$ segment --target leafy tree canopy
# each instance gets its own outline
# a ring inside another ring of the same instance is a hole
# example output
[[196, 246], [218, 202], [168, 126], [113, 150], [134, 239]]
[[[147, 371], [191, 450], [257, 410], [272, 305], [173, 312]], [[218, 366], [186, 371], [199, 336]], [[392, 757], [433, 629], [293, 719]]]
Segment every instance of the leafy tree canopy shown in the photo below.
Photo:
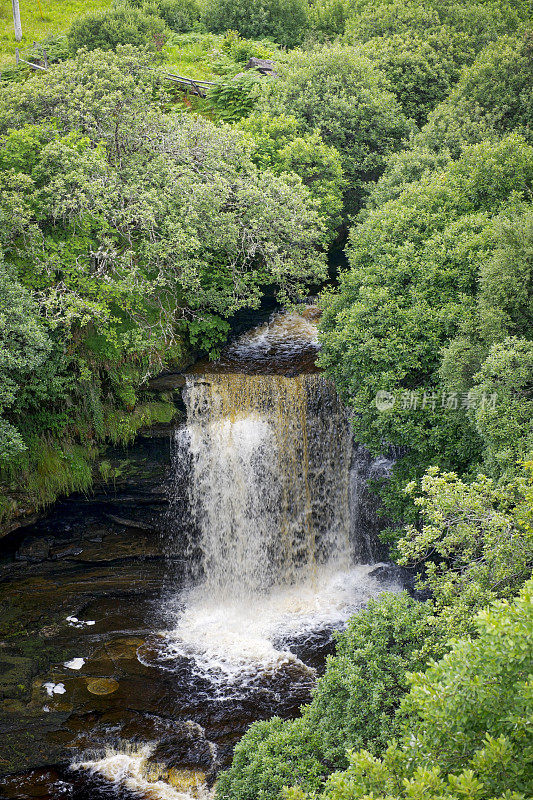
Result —
[[387, 155], [400, 148], [402, 140], [409, 133], [409, 125], [389, 87], [387, 79], [374, 65], [371, 60], [352, 47], [336, 44], [307, 51], [294, 51], [278, 64], [279, 79], [262, 83], [263, 95], [257, 109], [274, 115], [291, 115], [296, 117], [308, 132], [319, 131], [326, 145], [335, 147], [341, 156], [343, 169], [349, 188], [348, 209], [359, 208], [366, 193], [368, 182], [376, 180], [382, 172]]

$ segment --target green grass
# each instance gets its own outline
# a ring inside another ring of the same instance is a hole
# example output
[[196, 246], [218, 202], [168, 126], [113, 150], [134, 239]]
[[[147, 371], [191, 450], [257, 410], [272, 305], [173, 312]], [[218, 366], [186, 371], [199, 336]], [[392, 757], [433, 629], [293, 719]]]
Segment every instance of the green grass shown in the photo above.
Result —
[[28, 54], [34, 41], [39, 42], [51, 35], [66, 33], [77, 16], [83, 15], [89, 12], [109, 7], [112, 0], [19, 0], [23, 37], [22, 41], [18, 46], [15, 40], [12, 12], [12, 5], [10, 0], [0, 0], [0, 65], [10, 65], [14, 63], [15, 50], [17, 46]]
[[166, 48], [167, 57], [164, 68], [175, 73], [200, 80], [208, 80], [213, 78], [213, 66], [220, 54], [221, 47], [224, 36], [206, 33], [188, 33], [179, 35], [173, 35]]

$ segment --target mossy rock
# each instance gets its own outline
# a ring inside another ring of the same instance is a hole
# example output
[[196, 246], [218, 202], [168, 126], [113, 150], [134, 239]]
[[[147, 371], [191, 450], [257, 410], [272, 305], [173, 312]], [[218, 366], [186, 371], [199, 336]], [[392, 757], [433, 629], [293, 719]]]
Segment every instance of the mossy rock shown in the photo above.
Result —
[[0, 654], [0, 698], [5, 699], [11, 699], [23, 697], [29, 693], [34, 672], [34, 665], [31, 659], [19, 656], [15, 656]]

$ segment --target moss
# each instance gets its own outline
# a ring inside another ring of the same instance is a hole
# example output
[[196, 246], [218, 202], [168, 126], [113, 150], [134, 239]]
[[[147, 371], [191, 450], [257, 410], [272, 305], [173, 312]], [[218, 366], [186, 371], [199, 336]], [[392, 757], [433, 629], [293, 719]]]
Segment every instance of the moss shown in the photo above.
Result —
[[[90, 492], [96, 475], [105, 481], [112, 481], [119, 477], [108, 461], [100, 458], [101, 448], [98, 443], [110, 442], [115, 445], [127, 445], [133, 441], [141, 429], [157, 424], [170, 424], [178, 411], [171, 400], [162, 399], [147, 401], [136, 406], [133, 410], [123, 409], [98, 403], [98, 408], [101, 413], [101, 423], [96, 430], [89, 419], [79, 418], [74, 433], [66, 429], [64, 438], [54, 439], [34, 435], [27, 442], [27, 451], [17, 461], [0, 469], [0, 525], [26, 513], [38, 510], [54, 502], [58, 497], [76, 492]], [[73, 441], [74, 435], [82, 441]]]
[[165, 401], [151, 401], [139, 405], [131, 412], [115, 409], [108, 412], [106, 416], [106, 437], [114, 444], [128, 444], [133, 440], [141, 428], [147, 427], [156, 424], [169, 424], [176, 415], [176, 408], [173, 403]]

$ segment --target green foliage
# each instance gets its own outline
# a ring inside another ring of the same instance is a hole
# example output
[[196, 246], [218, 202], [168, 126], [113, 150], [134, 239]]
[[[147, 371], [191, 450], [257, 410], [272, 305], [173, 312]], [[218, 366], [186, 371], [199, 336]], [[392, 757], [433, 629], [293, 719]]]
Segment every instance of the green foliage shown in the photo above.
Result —
[[[130, 442], [140, 427], [155, 421], [169, 422], [175, 407], [142, 396], [149, 376], [180, 359], [191, 345], [213, 354], [228, 332], [228, 319], [240, 308], [258, 306], [264, 285], [277, 286], [281, 300], [299, 299], [307, 283], [319, 281], [324, 274], [324, 257], [320, 252], [325, 226], [311, 193], [294, 172], [259, 170], [250, 158], [252, 144], [242, 132], [190, 115], [164, 112], [164, 97], [156, 74], [146, 69], [147, 55], [128, 46], [118, 46], [117, 53], [81, 50], [74, 61], [61, 63], [17, 89], [8, 86], [0, 95], [0, 113], [5, 133], [0, 139], [0, 198], [1, 238], [10, 272], [2, 273], [6, 309], [21, 308], [5, 328], [6, 355], [2, 357], [1, 398], [3, 449], [14, 470], [28, 470], [39, 457], [33, 447], [29, 462], [12, 462], [15, 453], [40, 436], [86, 447], [97, 441]], [[38, 479], [57, 488], [81, 485], [77, 478], [62, 477], [55, 483], [35, 469]], [[60, 456], [50, 474], [60, 473]], [[50, 498], [54, 491], [43, 490], [43, 497]], [[14, 121], [27, 122], [14, 130]]]
[[329, 767], [329, 771], [347, 766], [346, 750], [364, 747], [379, 754], [395, 731], [394, 714], [408, 688], [407, 672], [424, 668], [430, 656], [440, 654], [443, 646], [435, 632], [432, 604], [415, 602], [405, 593], [397, 595], [384, 593], [379, 600], [371, 600], [364, 611], [352, 617], [346, 630], [338, 638], [336, 655], [329, 657], [325, 674], [318, 682], [311, 705], [305, 709], [304, 716], [309, 728], [317, 738], [320, 757]]
[[414, 602], [404, 593], [397, 595], [384, 593], [379, 600], [371, 601], [366, 609], [353, 617], [345, 631], [338, 636], [336, 655], [328, 658], [325, 674], [318, 682], [311, 704], [303, 710], [303, 718], [293, 721], [283, 721], [276, 717], [266, 722], [254, 723], [237, 746], [231, 768], [220, 776], [217, 782], [216, 797], [246, 800], [282, 798], [282, 787], [295, 784], [305, 791], [315, 792], [322, 787], [328, 774], [347, 765], [346, 748], [365, 746], [379, 753], [395, 728], [394, 714], [408, 688], [407, 671], [424, 668], [430, 655], [442, 654], [443, 643], [434, 632], [432, 605]]
[[12, 11], [11, 6], [5, 3], [0, 4], [0, 69], [3, 76], [5, 68], [14, 63], [15, 59], [15, 47], [20, 48], [22, 57], [27, 58], [33, 50], [33, 43], [44, 44], [57, 37], [64, 41], [66, 32], [77, 17], [86, 13], [106, 9], [112, 5], [112, 0], [63, 0], [41, 0], [37, 3], [33, 0], [19, 0], [19, 5], [22, 22], [23, 34], [21, 43], [15, 41]]
[[455, 473], [443, 473], [434, 466], [427, 471], [419, 486], [413, 481], [405, 491], [413, 497], [420, 516], [419, 524], [407, 526], [397, 545], [401, 564], [424, 564], [424, 573], [419, 582], [420, 588], [430, 590], [437, 610], [450, 636], [470, 630], [473, 614], [493, 600], [512, 596], [530, 575], [533, 568], [533, 482], [530, 470], [506, 484], [497, 484], [482, 474], [469, 484], [462, 482]]
[[344, 34], [348, 17], [350, 12], [349, 7], [349, 3], [344, 0], [313, 0], [309, 7], [308, 16], [308, 20], [310, 31], [318, 40], [322, 41], [328, 39], [333, 39]]
[[211, 107], [219, 119], [228, 122], [235, 122], [249, 115], [256, 104], [259, 93], [259, 83], [261, 79], [257, 73], [251, 71], [230, 77], [226, 76], [215, 82], [213, 86], [209, 86], [208, 100]]
[[278, 174], [285, 172], [297, 174], [317, 202], [321, 216], [325, 219], [332, 236], [340, 224], [343, 205], [343, 190], [345, 186], [342, 169], [341, 159], [336, 149], [325, 144], [319, 132], [302, 133], [302, 125], [294, 116], [284, 115], [276, 117], [264, 114], [253, 114], [241, 122], [240, 129], [250, 133], [253, 141], [252, 159], [259, 168], [267, 168]]
[[131, 45], [157, 53], [161, 51], [168, 36], [168, 29], [162, 19], [155, 15], [146, 12], [140, 9], [123, 4], [119, 4], [106, 11], [100, 11], [81, 17], [74, 22], [68, 33], [69, 46], [73, 55], [82, 48], [108, 50], [114, 50], [119, 45]]
[[496, 0], [472, 0], [467, 4], [459, 2], [443, 2], [443, 0], [425, 0], [421, 3], [414, 0], [356, 0], [350, 4], [352, 12], [346, 26], [347, 35], [350, 40], [356, 42], [365, 42], [377, 36], [389, 37], [400, 34], [408, 36], [445, 35], [447, 32], [450, 39], [459, 34], [468, 46], [478, 52], [488, 43], [507, 33], [514, 32], [525, 21], [529, 20], [530, 12], [527, 2], [501, 3]]
[[[476, 314], [479, 269], [493, 256], [497, 242], [495, 221], [503, 209], [519, 207], [519, 200], [529, 194], [533, 176], [533, 149], [515, 134], [496, 144], [484, 143], [466, 149], [459, 160], [408, 185], [400, 196], [369, 212], [364, 222], [352, 229], [349, 253], [350, 269], [341, 276], [340, 288], [323, 295], [322, 342], [321, 362], [354, 409], [354, 426], [357, 438], [378, 452], [384, 441], [408, 447], [417, 465], [435, 463], [448, 467], [466, 469], [479, 458], [481, 442], [467, 413], [469, 403], [461, 396], [443, 399], [440, 369], [442, 347]], [[380, 411], [374, 403], [378, 390], [393, 394], [392, 406]], [[416, 408], [409, 393], [418, 392]]]
[[197, 0], [159, 0], [158, 5], [158, 14], [164, 21], [170, 30], [181, 33], [197, 29], [199, 26], [202, 13], [201, 7]]
[[236, 746], [232, 766], [218, 777], [215, 797], [221, 800], [228, 798], [236, 800], [267, 800], [282, 797], [283, 786], [298, 784], [305, 791], [313, 792], [319, 789], [327, 772], [317, 757], [318, 751], [318, 739], [302, 719], [286, 721], [274, 717], [267, 721], [255, 722]]
[[465, 70], [461, 78], [446, 100], [434, 110], [419, 138], [421, 144], [436, 151], [446, 148], [454, 155], [458, 155], [464, 146], [487, 139], [495, 139], [513, 131], [520, 133], [529, 141], [533, 122], [533, 35], [530, 30], [511, 37], [504, 37], [483, 50], [469, 69]]
[[272, 43], [268, 46], [261, 42], [248, 39], [241, 37], [238, 31], [228, 30], [225, 34], [222, 44], [222, 51], [226, 54], [239, 65], [239, 69], [242, 69], [242, 64], [248, 62], [250, 58], [254, 57], [264, 59], [268, 59], [272, 58]]
[[430, 111], [449, 94], [451, 88], [458, 79], [462, 65], [467, 62], [471, 52], [460, 37], [445, 29], [440, 29], [432, 33], [408, 34], [400, 34], [372, 38], [360, 50], [374, 60], [387, 77], [405, 115], [415, 120], [419, 126], [425, 122]]
[[502, 216], [496, 227], [498, 241], [493, 257], [485, 261], [480, 267], [480, 286], [476, 309], [461, 322], [461, 333], [444, 348], [440, 371], [441, 377], [448, 390], [461, 392], [470, 391], [475, 403], [470, 415], [474, 425], [483, 440], [485, 468], [493, 475], [515, 474], [517, 461], [529, 458], [533, 448], [531, 421], [531, 388], [533, 381], [530, 334], [533, 307], [532, 254], [533, 231], [531, 206], [526, 206], [522, 212]]
[[262, 82], [263, 96], [258, 108], [273, 115], [294, 115], [308, 132], [319, 131], [325, 144], [335, 147], [341, 156], [343, 169], [349, 187], [348, 210], [359, 208], [367, 190], [368, 183], [377, 179], [382, 172], [387, 155], [400, 148], [402, 140], [408, 133], [409, 126], [394, 96], [389, 92], [387, 79], [373, 64], [370, 59], [362, 55], [354, 48], [334, 44], [307, 51], [295, 51], [276, 64], [280, 77], [274, 81]]
[[507, 332], [514, 336], [528, 336], [531, 331], [531, 321], [533, 317], [533, 206], [527, 206], [523, 213], [510, 216], [501, 220], [498, 229], [498, 243], [493, 258], [482, 265], [480, 273], [480, 294], [479, 301], [482, 338], [491, 343], [502, 339]]
[[[392, 743], [380, 760], [364, 750], [351, 753], [349, 769], [331, 777], [321, 798], [325, 800], [353, 800], [367, 798], [394, 800], [429, 797], [439, 800], [456, 800], [459, 796], [484, 800], [523, 800], [530, 796], [533, 783], [533, 743], [531, 725], [533, 706], [531, 679], [533, 668], [533, 581], [529, 581], [516, 600], [498, 602], [479, 614], [475, 621], [477, 638], [454, 641], [450, 653], [423, 673], [412, 675], [412, 688], [404, 703], [406, 734], [399, 743]], [[287, 795], [294, 800], [303, 796], [297, 789]]]
[[18, 430], [3, 415], [12, 408], [17, 399], [17, 392], [27, 379], [29, 374], [40, 366], [50, 352], [50, 342], [43, 326], [38, 317], [38, 309], [30, 294], [10, 274], [4, 265], [0, 260], [0, 465], [9, 460], [26, 448]]
[[207, 0], [204, 10], [203, 20], [208, 30], [218, 33], [223, 33], [229, 30], [237, 31], [246, 38], [255, 39], [269, 37], [281, 45], [293, 47], [302, 41], [307, 23], [307, 4], [302, 0], [245, 0]]
[[[533, 458], [533, 341], [510, 337], [492, 346], [478, 373], [474, 377], [474, 394], [479, 399], [474, 412], [475, 425], [484, 443], [484, 459], [487, 470], [493, 475], [514, 474], [518, 461]], [[485, 402], [493, 396], [494, 403]]]

